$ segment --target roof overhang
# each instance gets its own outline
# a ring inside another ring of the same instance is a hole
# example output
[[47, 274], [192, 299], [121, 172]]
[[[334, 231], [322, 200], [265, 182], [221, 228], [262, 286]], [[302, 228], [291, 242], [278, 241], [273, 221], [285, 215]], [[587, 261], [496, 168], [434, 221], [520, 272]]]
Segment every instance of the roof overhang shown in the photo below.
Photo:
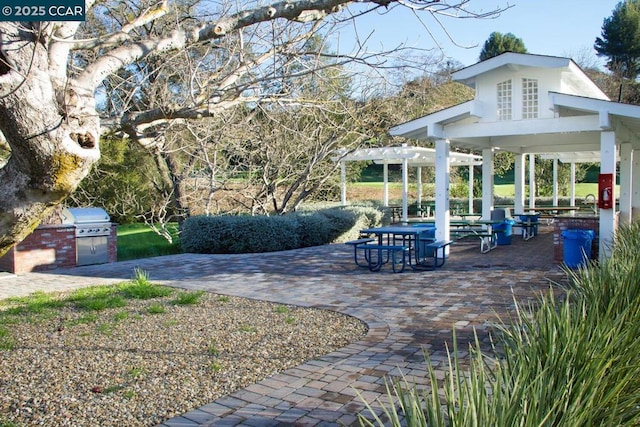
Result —
[[640, 106], [554, 92], [549, 92], [550, 104], [556, 113], [556, 117], [527, 120], [488, 122], [468, 120], [470, 117], [482, 117], [482, 104], [478, 101], [469, 101], [393, 127], [389, 131], [390, 135], [420, 140], [448, 139], [453, 146], [475, 151], [490, 149], [521, 153], [538, 153], [592, 151], [600, 151], [600, 137], [602, 131], [616, 130], [616, 140], [631, 142], [636, 149], [640, 143]]
[[[435, 149], [431, 148], [411, 146], [402, 145], [404, 146], [395, 146], [372, 148], [365, 148], [349, 151], [341, 150], [337, 151], [337, 155], [333, 157], [333, 161], [372, 161], [378, 164], [400, 164], [406, 161], [410, 166], [435, 166], [437, 160], [436, 159]], [[478, 165], [482, 164], [482, 156], [452, 151], [448, 154], [451, 166]]]
[[[540, 154], [541, 159], [556, 159], [563, 163], [601, 163], [601, 155], [599, 151], [582, 151], [580, 152], [549, 153]], [[618, 161], [619, 159], [619, 155], [617, 155]]]

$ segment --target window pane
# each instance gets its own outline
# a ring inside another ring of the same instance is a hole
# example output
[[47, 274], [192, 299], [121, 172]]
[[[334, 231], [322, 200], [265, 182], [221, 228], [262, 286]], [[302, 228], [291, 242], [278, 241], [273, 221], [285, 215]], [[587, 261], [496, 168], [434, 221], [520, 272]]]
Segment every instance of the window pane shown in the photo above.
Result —
[[523, 118], [527, 119], [538, 118], [538, 81], [535, 79], [531, 79], [523, 78], [522, 82], [523, 90]]
[[512, 87], [511, 80], [503, 82], [497, 84], [497, 116], [498, 120], [512, 120]]

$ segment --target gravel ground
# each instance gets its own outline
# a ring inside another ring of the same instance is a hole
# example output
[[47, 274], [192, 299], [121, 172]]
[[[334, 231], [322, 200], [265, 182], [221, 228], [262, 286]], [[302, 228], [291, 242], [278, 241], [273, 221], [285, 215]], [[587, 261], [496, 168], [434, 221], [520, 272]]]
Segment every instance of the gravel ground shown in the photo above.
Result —
[[250, 384], [346, 345], [362, 337], [366, 332], [366, 326], [356, 319], [329, 311], [288, 306], [205, 293], [196, 305], [174, 305], [177, 289], [171, 296], [149, 300], [126, 300], [126, 307], [92, 311], [63, 307], [29, 316], [0, 316], [0, 425], [95, 426], [153, 426], [164, 420], [196, 408]]

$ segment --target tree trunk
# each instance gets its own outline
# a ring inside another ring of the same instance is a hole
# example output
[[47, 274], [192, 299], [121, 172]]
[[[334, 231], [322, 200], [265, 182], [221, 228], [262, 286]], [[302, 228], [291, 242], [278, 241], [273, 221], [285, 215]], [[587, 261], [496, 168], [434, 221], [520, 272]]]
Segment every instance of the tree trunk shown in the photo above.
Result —
[[0, 169], [0, 228], [3, 232], [0, 236], [0, 257], [33, 231], [42, 218], [71, 194], [99, 157], [98, 141], [99, 135], [99, 123], [92, 91], [88, 93], [72, 82], [56, 81], [55, 75], [50, 72], [48, 51], [37, 39], [37, 28], [25, 37], [24, 28], [14, 23], [3, 23], [0, 27], [2, 35], [2, 62], [7, 64], [0, 75], [0, 129], [11, 150], [11, 155], [6, 165]]

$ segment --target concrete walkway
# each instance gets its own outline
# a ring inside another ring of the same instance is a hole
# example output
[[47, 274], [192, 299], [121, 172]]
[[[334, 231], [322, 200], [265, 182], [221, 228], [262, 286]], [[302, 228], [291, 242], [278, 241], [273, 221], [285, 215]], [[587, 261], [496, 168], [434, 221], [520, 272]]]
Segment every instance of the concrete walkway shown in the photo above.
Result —
[[484, 343], [497, 315], [506, 315], [513, 307], [513, 300], [524, 301], [549, 288], [550, 281], [562, 281], [565, 275], [553, 261], [552, 228], [541, 227], [539, 236], [527, 242], [514, 235], [511, 245], [498, 247], [487, 254], [480, 254], [478, 240], [472, 240], [455, 244], [445, 267], [436, 271], [393, 273], [387, 268], [375, 273], [354, 266], [351, 247], [332, 245], [275, 253], [236, 255], [205, 255], [185, 254], [61, 270], [50, 273], [31, 273], [20, 276], [0, 275], [0, 298], [28, 294], [37, 290], [51, 291], [73, 289], [89, 285], [111, 283], [131, 278], [135, 268], [144, 269], [155, 283], [302, 306], [327, 308], [357, 317], [368, 324], [369, 332], [363, 339], [339, 350], [269, 378], [202, 407], [165, 422], [162, 426], [281, 426], [321, 426], [356, 425], [358, 413], [365, 411], [362, 399], [372, 403], [379, 398], [386, 402], [385, 376], [403, 374], [418, 384], [427, 384], [426, 365], [423, 352], [428, 351], [436, 369], [446, 370], [447, 346], [451, 348], [452, 329], [455, 325], [460, 350], [466, 350], [475, 330]]

